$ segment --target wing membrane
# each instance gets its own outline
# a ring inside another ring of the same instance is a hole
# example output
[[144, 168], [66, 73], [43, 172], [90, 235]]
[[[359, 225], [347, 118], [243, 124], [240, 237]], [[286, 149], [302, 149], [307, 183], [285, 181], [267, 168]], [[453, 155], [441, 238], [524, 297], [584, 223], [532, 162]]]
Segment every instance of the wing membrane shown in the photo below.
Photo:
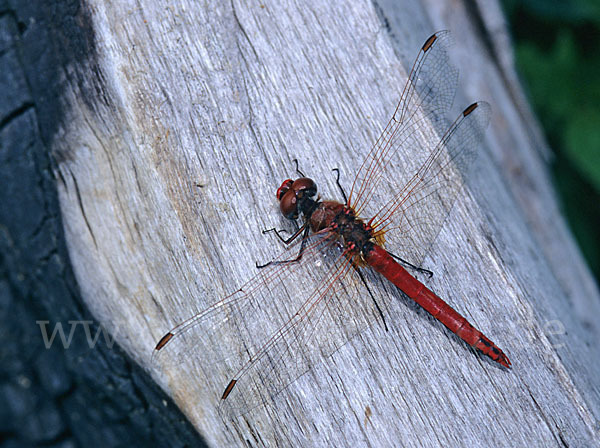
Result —
[[[265, 268], [233, 294], [219, 301], [173, 329], [166, 335], [167, 341], [153, 355], [156, 360], [171, 365], [178, 362], [191, 362], [188, 355], [191, 351], [202, 354], [200, 369], [205, 373], [208, 393], [216, 399], [221, 397], [233, 378], [235, 383], [220, 404], [221, 413], [230, 417], [242, 414], [259, 405], [269, 402], [294, 380], [328, 356], [369, 325], [378, 316], [368, 292], [355, 274], [335, 235], [323, 232], [309, 237], [301, 263], [273, 264]], [[299, 248], [299, 243], [287, 249], [275, 262], [294, 258]], [[304, 285], [318, 285], [312, 292]]]
[[375, 213], [374, 226], [386, 229], [386, 241], [408, 261], [416, 265], [421, 263], [425, 254], [436, 237], [452, 207], [457, 193], [463, 185], [465, 176], [475, 157], [478, 144], [483, 138], [484, 132], [489, 123], [491, 110], [489, 104], [481, 101], [468, 107], [456, 120], [429, 154], [429, 156], [403, 188]]
[[442, 31], [433, 35], [425, 42], [414, 63], [394, 115], [372, 148], [358, 171], [349, 196], [349, 202], [359, 214], [368, 213], [370, 206], [372, 211], [378, 209], [377, 196], [381, 181], [390, 174], [400, 186], [413, 173], [411, 161], [404, 161], [396, 155], [403, 143], [414, 139], [415, 129], [423, 129], [429, 127], [441, 135], [447, 127], [445, 116], [453, 101], [458, 79], [458, 71], [450, 62], [448, 50], [452, 43], [452, 35], [447, 31]]

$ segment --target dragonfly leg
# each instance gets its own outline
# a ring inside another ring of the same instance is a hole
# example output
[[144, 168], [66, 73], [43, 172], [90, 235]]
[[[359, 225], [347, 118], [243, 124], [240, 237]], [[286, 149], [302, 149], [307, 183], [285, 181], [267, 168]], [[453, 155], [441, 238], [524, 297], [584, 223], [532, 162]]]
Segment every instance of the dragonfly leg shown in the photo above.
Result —
[[352, 266], [355, 270], [359, 276], [362, 282], [366, 288], [373, 301], [378, 312], [382, 319], [385, 330], [385, 331], [389, 331], [387, 325], [384, 315], [377, 301], [371, 291], [368, 284], [365, 279], [361, 270], [357, 267], [352, 264]]
[[276, 228], [266, 229], [261, 232], [265, 234], [272, 232], [276, 234], [280, 241], [287, 245], [289, 244], [297, 238], [299, 234], [303, 232], [304, 230], [304, 226], [300, 228], [295, 232], [295, 233], [288, 238], [286, 239], [280, 235], [281, 232], [285, 232], [287, 231], [283, 229], [281, 230], [277, 230]]
[[344, 200], [344, 203], [347, 204], [348, 202], [347, 196], [340, 182], [340, 172], [338, 168], [335, 168], [331, 170], [337, 172], [336, 183], [341, 193]]
[[275, 233], [279, 240], [285, 244], [288, 244], [287, 239], [286, 239], [280, 235], [282, 234], [280, 233], [287, 232], [285, 229], [281, 229], [279, 230], [275, 228], [271, 228], [269, 229], [265, 229], [261, 232], [264, 234], [271, 233], [271, 232]]
[[396, 255], [388, 251], [387, 253], [392, 257], [407, 266], [419, 272], [426, 274], [430, 279], [433, 275], [433, 272], [427, 269], [422, 268], [416, 266]]
[[260, 265], [256, 261], [256, 268], [261, 269], [271, 265], [280, 264], [284, 264], [298, 262], [302, 259], [307, 239], [306, 238], [310, 230], [309, 222], [307, 221], [298, 231], [287, 240], [282, 240], [287, 244], [295, 239], [303, 232], [303, 237], [300, 248], [299, 252], [296, 258], [288, 260], [271, 261], [265, 264]]
[[304, 173], [302, 173], [299, 169], [298, 161], [297, 159], [293, 159], [294, 164], [295, 162], [296, 168], [296, 172], [302, 176], [302, 177], [306, 177]]
[[292, 220], [295, 228], [295, 232], [290, 238], [286, 239], [282, 237], [280, 233], [288, 233], [288, 231], [284, 229], [276, 230], [278, 229], [274, 228], [266, 229], [262, 230], [262, 233], [265, 234], [272, 232], [276, 234], [280, 241], [287, 245], [288, 244], [292, 242], [301, 232], [303, 228], [299, 227], [297, 222], [296, 220]]

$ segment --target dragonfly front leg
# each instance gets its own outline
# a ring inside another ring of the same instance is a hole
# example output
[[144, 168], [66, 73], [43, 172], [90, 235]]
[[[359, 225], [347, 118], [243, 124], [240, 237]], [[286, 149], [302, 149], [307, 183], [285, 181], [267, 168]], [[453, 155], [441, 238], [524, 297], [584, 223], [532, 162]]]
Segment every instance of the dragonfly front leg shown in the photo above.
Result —
[[[298, 229], [291, 237], [285, 240], [280, 236], [277, 230], [271, 229], [271, 231], [274, 231], [277, 235], [285, 244], [289, 244], [294, 240], [300, 235], [303, 234], [299, 252], [296, 258], [288, 260], [272, 261], [262, 265], [260, 265], [256, 261], [256, 268], [261, 269], [274, 264], [284, 264], [298, 262], [302, 259], [303, 253], [304, 252], [308, 234], [310, 230], [310, 226], [308, 221], [306, 221], [303, 226]], [[264, 234], [270, 231], [270, 230], [266, 230], [268, 231], [263, 231]]]
[[292, 242], [303, 232], [306, 225], [306, 224], [301, 227], [292, 235], [288, 238], [287, 239], [283, 238], [280, 234], [280, 232], [284, 232], [286, 230], [277, 230], [276, 228], [266, 229], [261, 232], [264, 234], [268, 234], [266, 233], [274, 232], [279, 239], [281, 241], [285, 244], [288, 245]]

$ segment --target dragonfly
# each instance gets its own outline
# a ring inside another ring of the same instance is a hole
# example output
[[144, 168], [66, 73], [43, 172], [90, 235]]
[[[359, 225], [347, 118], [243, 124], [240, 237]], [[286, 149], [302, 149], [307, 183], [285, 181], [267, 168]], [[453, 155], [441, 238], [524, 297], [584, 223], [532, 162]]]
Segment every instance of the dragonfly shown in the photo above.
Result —
[[[219, 402], [219, 409], [231, 416], [242, 415], [257, 406], [270, 404], [281, 391], [374, 322], [380, 319], [387, 330], [388, 302], [376, 300], [366, 278], [380, 274], [470, 346], [505, 368], [510, 368], [511, 363], [503, 351], [464, 317], [410, 273], [407, 269], [428, 272], [419, 267], [446, 219], [471, 165], [490, 119], [491, 106], [482, 101], [471, 104], [449, 125], [445, 116], [453, 101], [458, 79], [458, 71], [448, 58], [453, 36], [447, 31], [440, 31], [429, 37], [422, 46], [414, 63], [394, 114], [358, 169], [348, 195], [341, 186], [339, 169], [336, 181], [344, 201], [323, 200], [318, 196], [316, 183], [298, 170], [300, 178], [284, 180], [276, 194], [282, 214], [297, 223], [297, 230], [287, 239], [278, 230], [269, 229], [286, 245], [283, 253], [265, 265], [259, 265], [257, 274], [234, 292], [177, 325], [162, 337], [154, 347], [153, 358], [167, 358], [167, 364], [186, 356], [193, 350], [202, 354], [202, 366], [206, 369], [207, 387]], [[415, 157], [402, 157], [405, 148], [414, 148]]]

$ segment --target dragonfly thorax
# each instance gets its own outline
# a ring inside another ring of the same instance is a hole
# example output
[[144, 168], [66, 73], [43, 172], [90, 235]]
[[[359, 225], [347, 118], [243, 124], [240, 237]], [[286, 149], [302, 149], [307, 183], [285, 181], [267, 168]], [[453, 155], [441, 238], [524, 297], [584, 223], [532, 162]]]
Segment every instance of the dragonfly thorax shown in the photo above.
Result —
[[347, 251], [355, 259], [357, 264], [365, 264], [360, 261], [372, 248], [373, 244], [384, 245], [383, 231], [375, 232], [371, 226], [365, 223], [362, 219], [358, 218], [353, 208], [336, 201], [321, 201], [318, 197], [313, 199], [317, 192], [316, 184], [312, 179], [304, 177], [295, 180], [289, 179], [285, 180], [277, 191], [277, 197], [280, 203], [280, 210], [286, 218], [296, 220], [301, 213], [313, 232], [318, 232], [328, 229], [335, 233], [343, 241]]
[[363, 255], [371, 250], [374, 244], [383, 244], [383, 238], [381, 238], [361, 219], [357, 217], [355, 211], [351, 208], [341, 203], [334, 201], [324, 201], [318, 203], [317, 207], [310, 216], [309, 220], [312, 232], [318, 232], [327, 229], [336, 234], [342, 240], [347, 251], [353, 258], [358, 265], [363, 265]]

